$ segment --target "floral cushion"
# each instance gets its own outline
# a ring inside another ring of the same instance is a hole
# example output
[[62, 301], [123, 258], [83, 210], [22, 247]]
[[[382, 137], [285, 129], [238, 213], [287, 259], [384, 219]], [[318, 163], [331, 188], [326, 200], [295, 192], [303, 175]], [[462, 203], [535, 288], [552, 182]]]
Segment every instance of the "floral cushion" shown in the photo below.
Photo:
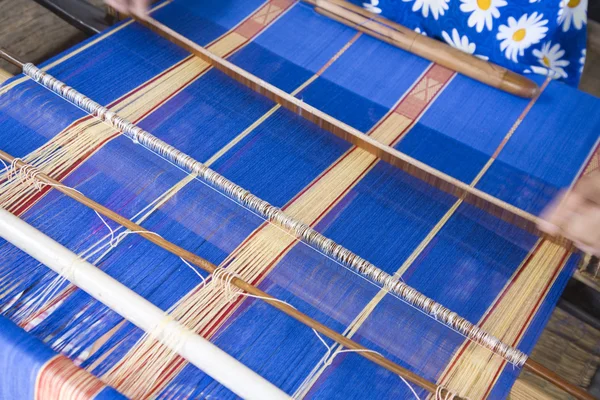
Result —
[[585, 59], [587, 12], [588, 0], [361, 0], [349, 0], [352, 2], [425, 35], [434, 37], [464, 51], [521, 73], [548, 75], [574, 86], [578, 84]]

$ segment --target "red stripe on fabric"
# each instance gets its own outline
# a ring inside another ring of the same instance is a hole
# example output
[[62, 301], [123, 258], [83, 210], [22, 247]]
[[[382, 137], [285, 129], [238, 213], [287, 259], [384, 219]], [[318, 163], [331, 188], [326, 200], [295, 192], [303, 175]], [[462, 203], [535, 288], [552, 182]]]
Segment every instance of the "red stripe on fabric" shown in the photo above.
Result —
[[434, 63], [429, 69], [413, 87], [409, 95], [402, 100], [395, 109], [394, 112], [414, 120], [418, 118], [424, 110], [456, 73]]
[[268, 26], [269, 26], [272, 21], [278, 18], [290, 7], [295, 4], [295, 1], [289, 0], [272, 0], [258, 10], [237, 27], [234, 31], [245, 38], [250, 39], [254, 37]]
[[[395, 146], [420, 118], [437, 97], [445, 88], [452, 78], [456, 73], [434, 63], [431, 68], [424, 74], [411, 91], [398, 105], [394, 111], [396, 113], [412, 120], [410, 124], [401, 131], [391, 143]], [[423, 95], [423, 100], [419, 99]]]
[[106, 387], [104, 383], [88, 372], [78, 367], [70, 360], [66, 356], [58, 355], [45, 364], [39, 372], [36, 383], [35, 394], [35, 400], [52, 400], [60, 398], [67, 398], [75, 400], [88, 400], [93, 397]]

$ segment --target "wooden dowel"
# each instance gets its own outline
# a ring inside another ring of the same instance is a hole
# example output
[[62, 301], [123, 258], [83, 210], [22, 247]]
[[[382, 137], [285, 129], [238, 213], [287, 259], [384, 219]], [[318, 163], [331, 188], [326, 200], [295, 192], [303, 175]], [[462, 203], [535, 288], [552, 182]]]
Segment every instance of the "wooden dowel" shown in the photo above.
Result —
[[[360, 350], [357, 354], [425, 389], [432, 393], [436, 392], [438, 385], [406, 369], [375, 352], [365, 351], [369, 349], [348, 338], [315, 320], [286, 303], [282, 302], [258, 288], [237, 277], [233, 277], [230, 283], [252, 295], [260, 298], [273, 307], [349, 349]], [[165, 250], [195, 265], [209, 273], [213, 273], [217, 268], [214, 264], [196, 255], [157, 235], [151, 233], [141, 226], [87, 197], [75, 190], [66, 186], [43, 173], [37, 173], [36, 178], [81, 204], [86, 206], [122, 226], [132, 231]], [[16, 158], [0, 149], [0, 158], [10, 165]], [[15, 163], [19, 169], [29, 165], [18, 159]], [[448, 391], [442, 387], [442, 394], [446, 395]], [[454, 399], [461, 400], [458, 396]]]
[[440, 41], [419, 34], [401, 25], [374, 14], [358, 6], [342, 0], [302, 0], [316, 7], [317, 11], [341, 23], [345, 24], [388, 43], [485, 84], [506, 92], [525, 98], [532, 98], [539, 92], [539, 88], [535, 82], [521, 75], [500, 66], [466, 53]]
[[16, 66], [21, 69], [23, 68], [24, 64], [14, 56], [6, 51], [5, 49], [1, 48], [0, 49], [0, 58], [1, 58], [10, 63]]
[[135, 17], [139, 22], [158, 34], [209, 63], [215, 68], [242, 84], [339, 137], [369, 152], [384, 161], [401, 169], [411, 175], [439, 189], [478, 207], [497, 217], [521, 228], [535, 235], [544, 237], [571, 249], [572, 243], [562, 237], [552, 237], [540, 231], [537, 227], [538, 217], [507, 203], [427, 165], [401, 152], [390, 146], [385, 145], [352, 127], [305, 103], [299, 99], [251, 74], [237, 66], [213, 53], [151, 17]]
[[541, 364], [529, 358], [524, 367], [535, 374], [543, 378], [574, 397], [581, 400], [594, 400], [597, 399], [584, 389], [567, 381], [559, 375], [545, 367]]

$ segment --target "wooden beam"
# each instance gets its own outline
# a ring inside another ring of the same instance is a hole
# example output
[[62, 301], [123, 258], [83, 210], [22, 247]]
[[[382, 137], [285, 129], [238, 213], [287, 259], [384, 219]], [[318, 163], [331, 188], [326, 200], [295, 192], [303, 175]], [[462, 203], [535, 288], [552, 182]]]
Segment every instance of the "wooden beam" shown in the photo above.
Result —
[[372, 13], [360, 7], [343, 0], [302, 0], [316, 7], [317, 12], [346, 25], [421, 57], [495, 88], [525, 98], [533, 98], [539, 91], [537, 84], [531, 80], [508, 69], [466, 53], [440, 41], [421, 35], [414, 31], [394, 22]]

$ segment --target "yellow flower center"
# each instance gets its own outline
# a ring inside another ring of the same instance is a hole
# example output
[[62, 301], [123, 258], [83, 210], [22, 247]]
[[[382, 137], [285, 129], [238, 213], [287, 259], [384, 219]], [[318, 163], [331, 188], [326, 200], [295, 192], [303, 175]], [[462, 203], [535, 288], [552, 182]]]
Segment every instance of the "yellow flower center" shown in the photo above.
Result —
[[524, 28], [520, 28], [522, 29], [519, 29], [513, 33], [512, 38], [514, 41], [518, 42], [522, 41], [525, 37], [526, 33], [526, 31]]
[[543, 56], [542, 61], [545, 66], [550, 67], [550, 63], [549, 59], [545, 56]]
[[[480, 9], [485, 11], [489, 9], [491, 5], [491, 0], [477, 0], [477, 4]], [[572, 1], [581, 1], [579, 0], [569, 0]]]
[[568, 1], [567, 5], [569, 8], [573, 8], [577, 7], [580, 3], [581, 0], [569, 0], [569, 3]]

